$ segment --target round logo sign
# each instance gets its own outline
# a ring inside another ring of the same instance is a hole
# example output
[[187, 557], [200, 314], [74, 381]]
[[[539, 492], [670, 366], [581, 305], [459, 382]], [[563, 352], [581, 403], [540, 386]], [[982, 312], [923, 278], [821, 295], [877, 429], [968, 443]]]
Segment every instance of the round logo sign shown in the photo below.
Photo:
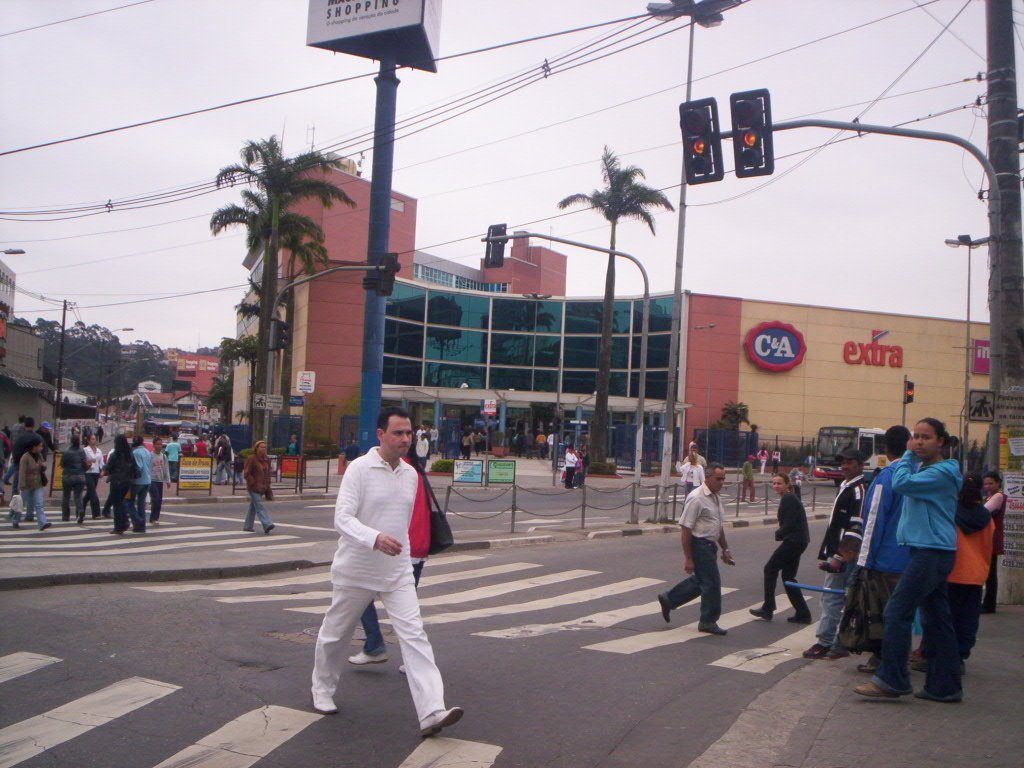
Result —
[[752, 363], [764, 370], [778, 372], [790, 370], [801, 363], [806, 351], [806, 345], [802, 333], [790, 324], [777, 321], [768, 321], [760, 324], [750, 329], [745, 338], [744, 346], [748, 357]]

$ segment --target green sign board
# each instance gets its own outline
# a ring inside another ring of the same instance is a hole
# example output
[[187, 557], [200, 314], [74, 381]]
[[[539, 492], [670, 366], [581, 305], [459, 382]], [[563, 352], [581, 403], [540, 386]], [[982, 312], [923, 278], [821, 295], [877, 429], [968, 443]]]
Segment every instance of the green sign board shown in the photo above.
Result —
[[501, 459], [490, 459], [487, 464], [487, 480], [488, 484], [515, 484], [516, 464], [514, 460]]

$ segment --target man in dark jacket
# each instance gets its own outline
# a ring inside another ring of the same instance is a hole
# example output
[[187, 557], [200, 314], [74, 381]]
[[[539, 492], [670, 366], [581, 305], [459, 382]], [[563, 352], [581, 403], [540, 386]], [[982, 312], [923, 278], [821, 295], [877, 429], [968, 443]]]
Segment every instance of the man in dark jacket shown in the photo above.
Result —
[[[13, 432], [14, 436], [12, 454], [12, 466], [18, 467], [22, 456], [29, 447], [35, 442], [38, 437], [34, 430], [35, 423], [33, 417], [25, 417], [20, 432], [16, 431]], [[19, 484], [19, 472], [15, 471], [12, 478], [13, 482], [12, 495], [18, 495], [20, 491]]]
[[824, 588], [839, 592], [823, 592], [821, 599], [821, 613], [817, 633], [817, 642], [802, 654], [805, 659], [835, 659], [848, 656], [849, 652], [837, 645], [837, 634], [844, 607], [844, 593], [852, 563], [856, 560], [862, 539], [863, 523], [861, 516], [861, 507], [866, 487], [863, 471], [863, 460], [857, 448], [850, 447], [839, 452], [840, 466], [844, 479], [839, 487], [818, 556], [818, 568], [826, 572]]

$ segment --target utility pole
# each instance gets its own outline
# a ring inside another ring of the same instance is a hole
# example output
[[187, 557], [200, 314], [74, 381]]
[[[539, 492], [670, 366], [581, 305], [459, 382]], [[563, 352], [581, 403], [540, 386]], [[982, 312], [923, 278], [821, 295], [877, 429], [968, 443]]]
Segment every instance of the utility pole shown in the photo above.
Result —
[[[999, 220], [998, 235], [990, 245], [991, 268], [989, 290], [991, 355], [990, 384], [998, 398], [1011, 388], [1024, 385], [1024, 267], [1022, 262], [1021, 203], [1017, 92], [1015, 63], [1013, 10], [1011, 0], [986, 0], [986, 14], [988, 70], [987, 75], [988, 157], [994, 171], [999, 194], [989, 196], [990, 216]], [[1013, 604], [1024, 604], [1024, 570], [1008, 567], [1000, 566], [1002, 602]], [[1000, 424], [998, 420], [990, 426], [986, 454], [986, 463], [991, 467], [998, 467], [1000, 427], [1023, 426], [1018, 424]]]
[[901, 392], [902, 413], [900, 423], [905, 426], [907, 422], [907, 398], [906, 391], [907, 393], [908, 376], [904, 373], [903, 380], [903, 386]]
[[63, 383], [64, 357], [66, 330], [66, 318], [68, 306], [68, 302], [65, 298], [63, 302], [57, 376], [56, 400], [54, 406], [54, 428], [53, 432], [54, 436], [59, 435], [59, 423], [61, 416], [61, 408], [63, 393]]

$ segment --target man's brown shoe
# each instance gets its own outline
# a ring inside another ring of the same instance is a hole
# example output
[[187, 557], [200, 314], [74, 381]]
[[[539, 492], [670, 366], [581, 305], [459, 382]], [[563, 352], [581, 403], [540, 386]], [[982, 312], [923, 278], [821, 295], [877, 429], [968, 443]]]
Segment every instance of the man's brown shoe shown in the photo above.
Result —
[[881, 688], [872, 681], [859, 685], [853, 688], [853, 692], [868, 698], [883, 699], [898, 699], [899, 695], [885, 690]]

